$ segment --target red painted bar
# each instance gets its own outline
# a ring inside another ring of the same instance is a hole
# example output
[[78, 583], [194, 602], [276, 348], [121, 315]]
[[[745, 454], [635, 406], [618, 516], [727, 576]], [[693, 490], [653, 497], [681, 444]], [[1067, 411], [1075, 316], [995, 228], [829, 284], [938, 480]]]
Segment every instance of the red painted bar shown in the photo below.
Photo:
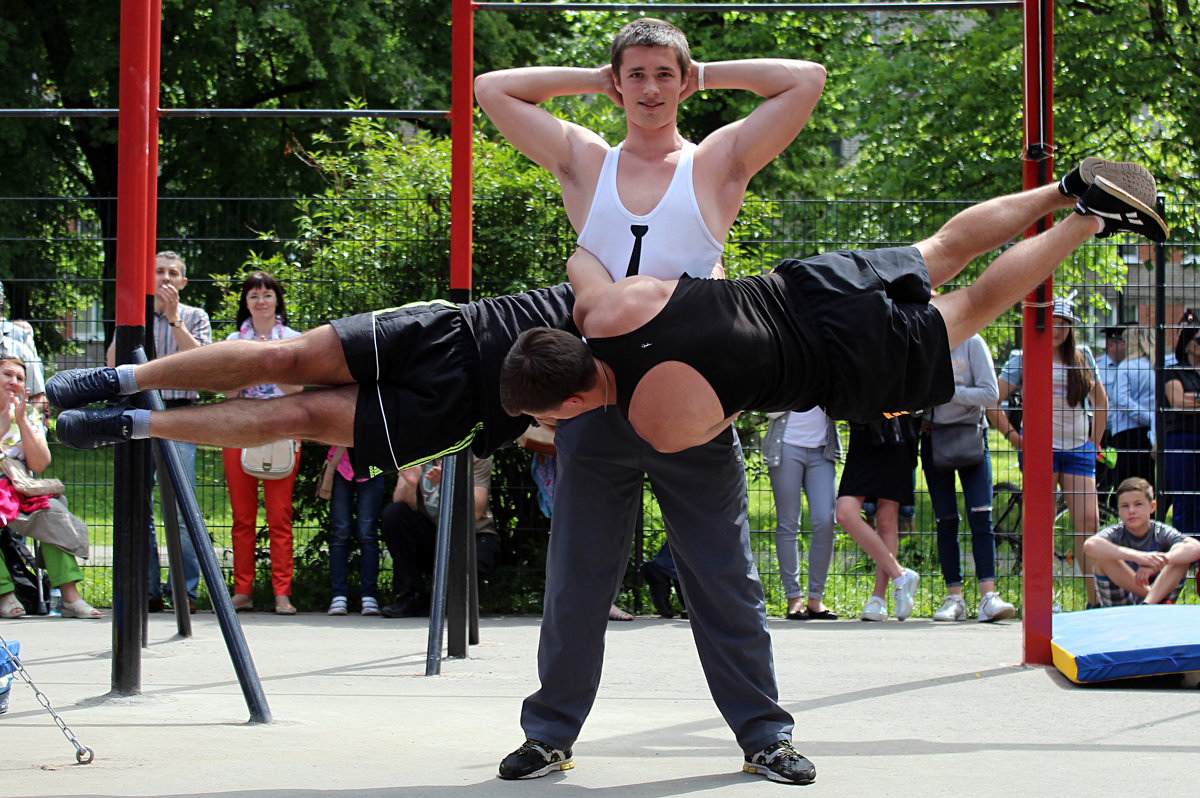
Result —
[[[1053, 500], [1051, 438], [1052, 342], [1052, 315], [1048, 305], [1052, 298], [1053, 280], [1049, 280], [1027, 297], [1023, 315], [1023, 365], [1024, 428], [1023, 595], [1024, 664], [1051, 665], [1051, 651], [1053, 582]], [[1025, 78], [1025, 138], [1024, 187], [1029, 190], [1053, 180], [1053, 0], [1025, 0], [1024, 16]], [[1048, 217], [1026, 232], [1026, 238], [1052, 226], [1053, 217]]]
[[147, 42], [151, 13], [149, 0], [121, 0], [121, 49], [119, 95], [120, 122], [118, 136], [118, 180], [116, 274], [117, 279], [116, 318], [117, 326], [140, 326], [144, 323], [147, 204], [147, 156], [150, 143], [148, 121], [151, 115], [149, 84], [149, 47]]
[[452, 74], [451, 117], [452, 146], [450, 283], [452, 300], [461, 302], [469, 301], [472, 285], [473, 209], [473, 84], [474, 74], [473, 55], [474, 51], [473, 34], [474, 9], [471, 0], [453, 0], [452, 13]]

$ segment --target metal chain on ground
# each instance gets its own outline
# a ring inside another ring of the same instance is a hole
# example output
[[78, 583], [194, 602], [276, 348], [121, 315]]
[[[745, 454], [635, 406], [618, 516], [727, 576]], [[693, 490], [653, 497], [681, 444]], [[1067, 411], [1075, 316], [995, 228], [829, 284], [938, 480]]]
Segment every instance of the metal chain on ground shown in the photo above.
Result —
[[[30, 687], [34, 692], [37, 699], [52, 717], [55, 723], [67, 739], [76, 748], [76, 759], [79, 764], [90, 764], [94, 759], [94, 750], [81, 744], [61, 717], [55, 711], [52, 707], [47, 696], [36, 686], [24, 668], [19, 657], [8, 650], [7, 655], [14, 665], [15, 671]], [[0, 635], [0, 646], [7, 648], [7, 641]]]

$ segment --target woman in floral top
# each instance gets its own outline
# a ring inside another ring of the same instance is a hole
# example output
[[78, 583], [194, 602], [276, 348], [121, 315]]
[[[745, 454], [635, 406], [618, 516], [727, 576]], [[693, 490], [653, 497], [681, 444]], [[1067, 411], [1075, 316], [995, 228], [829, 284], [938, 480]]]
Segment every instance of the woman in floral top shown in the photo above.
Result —
[[[41, 472], [50, 466], [51, 458], [40, 413], [27, 405], [28, 396], [25, 385], [26, 371], [23, 360], [5, 355], [0, 358], [0, 429], [5, 431], [0, 440], [0, 455], [22, 461], [30, 471]], [[101, 613], [84, 600], [77, 587], [83, 575], [74, 557], [56, 546], [44, 542], [41, 546], [42, 556], [52, 586], [59, 588], [63, 600], [62, 616], [90, 619], [101, 618]], [[21, 618], [26, 612], [15, 595], [11, 576], [0, 557], [0, 618]]]

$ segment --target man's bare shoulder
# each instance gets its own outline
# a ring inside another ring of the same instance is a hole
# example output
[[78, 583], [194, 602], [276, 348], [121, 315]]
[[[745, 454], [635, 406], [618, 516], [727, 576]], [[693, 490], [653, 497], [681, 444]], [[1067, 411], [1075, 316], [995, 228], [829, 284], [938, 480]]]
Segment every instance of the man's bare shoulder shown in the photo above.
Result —
[[666, 281], [646, 276], [634, 276], [617, 281], [598, 295], [587, 313], [582, 331], [585, 335], [595, 337], [612, 337], [632, 332], [645, 324], [663, 308], [673, 292], [678, 281]]

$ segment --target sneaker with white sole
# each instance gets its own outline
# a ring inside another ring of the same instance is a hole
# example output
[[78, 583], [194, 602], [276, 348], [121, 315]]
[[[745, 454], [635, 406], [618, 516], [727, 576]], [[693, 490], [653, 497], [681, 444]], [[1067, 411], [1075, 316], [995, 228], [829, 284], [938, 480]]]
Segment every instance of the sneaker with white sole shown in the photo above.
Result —
[[877, 596], [871, 596], [862, 611], [860, 618], [862, 621], [879, 622], [888, 620], [888, 614], [885, 599]]
[[1015, 607], [1001, 598], [997, 592], [993, 591], [985, 594], [981, 600], [978, 612], [978, 619], [982, 622], [990, 622], [1013, 618], [1016, 613]]
[[795, 749], [790, 741], [782, 740], [755, 754], [746, 756], [742, 770], [747, 773], [762, 775], [773, 781], [797, 784], [809, 784], [816, 780], [815, 766]]
[[907, 619], [912, 613], [915, 602], [915, 596], [920, 579], [920, 575], [911, 569], [905, 568], [899, 582], [893, 580], [893, 609], [897, 620], [902, 621]]
[[499, 767], [499, 778], [508, 780], [537, 778], [556, 771], [565, 771], [575, 767], [571, 750], [557, 749], [539, 741], [527, 739], [518, 749], [504, 758]]
[[1144, 236], [1153, 242], [1160, 243], [1166, 240], [1170, 232], [1166, 224], [1152, 207], [1120, 185], [1098, 176], [1076, 204], [1074, 212], [1084, 215], [1096, 216], [1103, 221], [1104, 229], [1097, 234], [1097, 238], [1106, 238], [1121, 232], [1131, 232]]
[[950, 622], [965, 621], [967, 617], [965, 602], [960, 595], [951, 594], [946, 597], [941, 606], [933, 615], [933, 620], [940, 622]]

